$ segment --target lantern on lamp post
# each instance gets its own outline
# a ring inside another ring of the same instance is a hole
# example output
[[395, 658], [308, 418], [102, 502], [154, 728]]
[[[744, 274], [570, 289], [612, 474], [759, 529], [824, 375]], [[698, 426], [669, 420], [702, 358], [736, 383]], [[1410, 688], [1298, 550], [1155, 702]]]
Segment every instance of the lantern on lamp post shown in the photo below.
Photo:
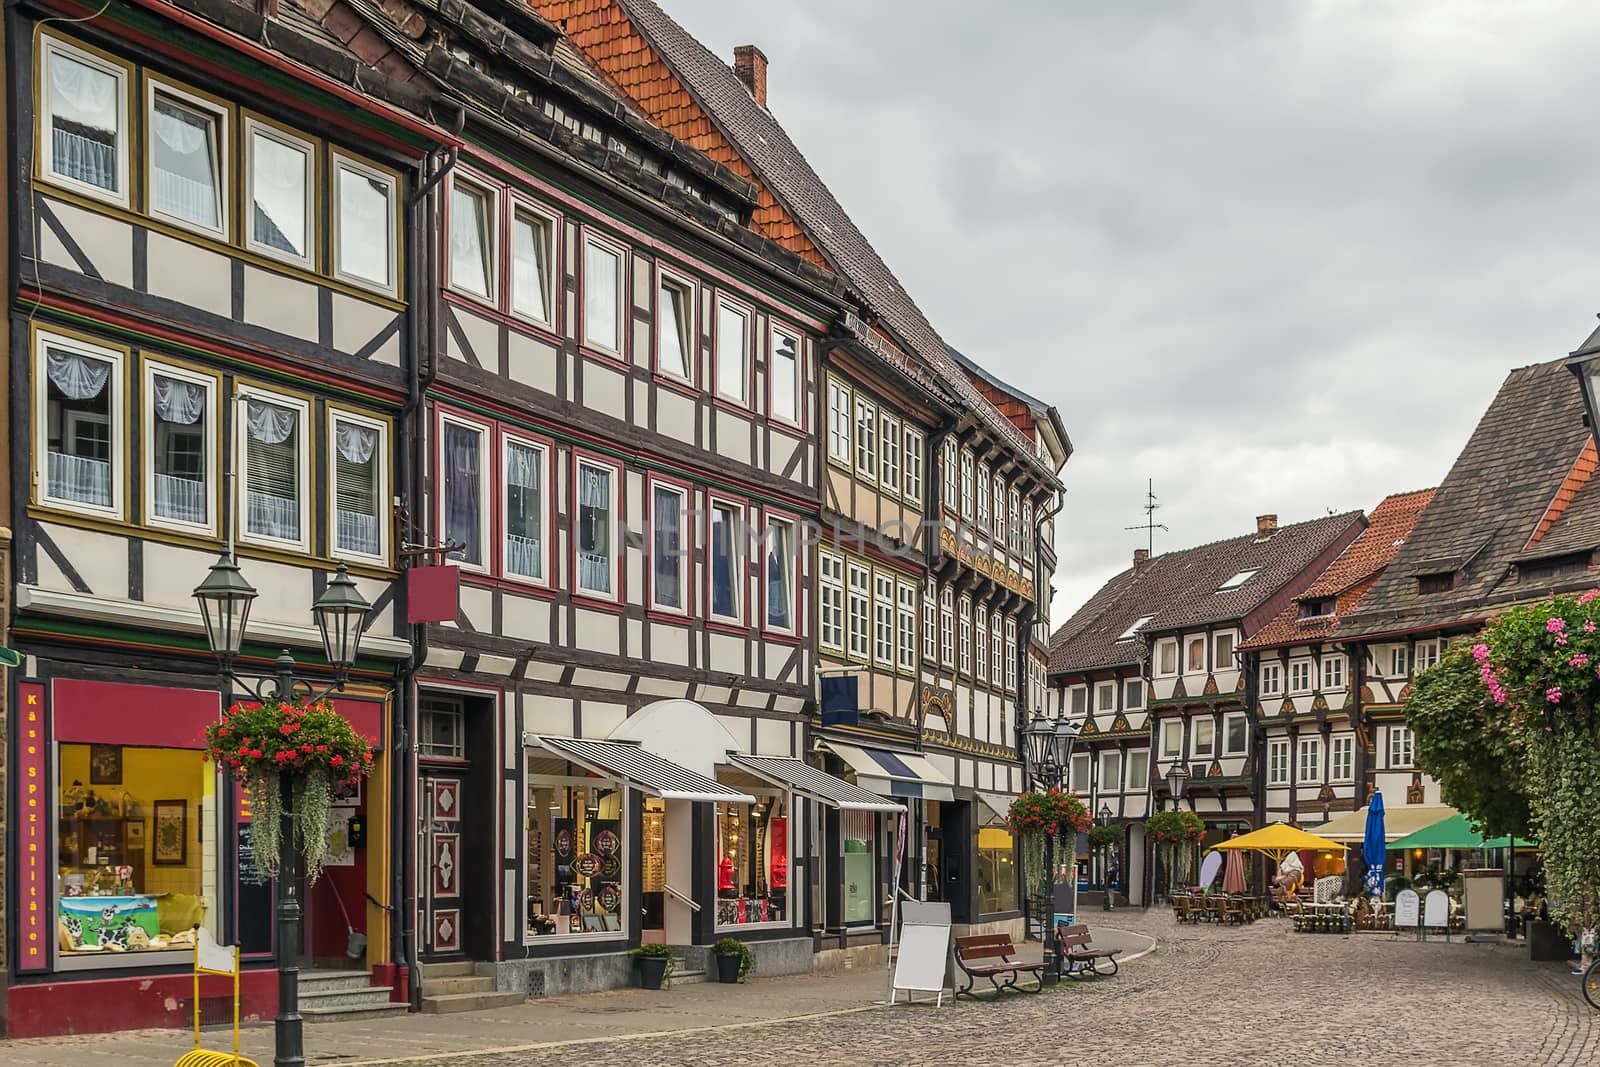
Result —
[[[1062, 718], [1052, 720], [1037, 710], [1024, 731], [1025, 770], [1035, 787], [1047, 791], [1061, 789], [1067, 776], [1073, 746], [1082, 726]], [[1040, 923], [1041, 935], [1045, 945], [1045, 983], [1050, 984], [1060, 979], [1060, 947], [1051, 929], [1055, 912], [1055, 895], [1056, 879], [1054, 845], [1054, 833], [1045, 837], [1043, 861], [1046, 873], [1045, 892]]]

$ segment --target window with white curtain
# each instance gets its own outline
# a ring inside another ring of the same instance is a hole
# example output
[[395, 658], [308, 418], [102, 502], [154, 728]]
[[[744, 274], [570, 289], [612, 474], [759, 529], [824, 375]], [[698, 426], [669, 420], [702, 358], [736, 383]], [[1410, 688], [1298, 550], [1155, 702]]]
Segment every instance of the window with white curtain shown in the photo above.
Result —
[[486, 501], [487, 479], [486, 444], [487, 431], [479, 426], [446, 419], [441, 422], [440, 476], [441, 526], [445, 541], [462, 543], [465, 547], [450, 554], [449, 559], [478, 568], [486, 567], [485, 548], [488, 512]]
[[622, 275], [624, 258], [621, 250], [600, 241], [592, 235], [586, 235], [584, 243], [583, 286], [583, 340], [588, 346], [614, 354], [621, 353], [623, 331], [622, 296], [624, 289]]
[[774, 326], [770, 334], [771, 361], [768, 371], [771, 382], [770, 392], [771, 416], [792, 424], [802, 423], [799, 352], [800, 344], [798, 337], [787, 330]]
[[228, 143], [227, 112], [197, 97], [151, 82], [150, 87], [149, 125], [150, 207], [153, 213], [202, 230], [225, 235], [227, 229], [226, 206]]
[[43, 67], [41, 81], [44, 128], [39, 139], [43, 173], [69, 183], [93, 195], [125, 205], [128, 201], [128, 135], [127, 126], [129, 69], [53, 37], [44, 36], [41, 51]]
[[865, 478], [872, 479], [876, 477], [878, 436], [876, 429], [877, 408], [869, 401], [858, 394], [855, 400], [855, 423], [856, 469], [858, 474]]
[[742, 621], [745, 592], [744, 554], [742, 540], [745, 534], [744, 512], [741, 506], [729, 503], [712, 501], [709, 531], [709, 551], [711, 600], [709, 613], [713, 619], [737, 623]]
[[308, 469], [307, 406], [304, 401], [251, 390], [245, 393], [242, 415], [243, 489], [244, 518], [241, 535], [247, 539], [305, 547], [309, 543], [307, 513], [307, 473]]
[[903, 497], [907, 502], [920, 509], [923, 504], [923, 457], [924, 439], [921, 433], [908, 427], [904, 430], [903, 443], [903, 462], [904, 466]]
[[121, 478], [123, 427], [123, 357], [120, 352], [42, 331], [37, 335], [38, 379], [43, 411], [38, 424], [43, 447], [44, 469], [41, 480], [41, 499], [80, 510], [120, 515], [122, 504]]
[[661, 373], [686, 381], [693, 381], [690, 354], [694, 349], [692, 328], [694, 301], [693, 288], [689, 283], [663, 273], [661, 277], [658, 292], [656, 329], [657, 333], [657, 368]]
[[877, 665], [893, 670], [895, 664], [895, 583], [892, 575], [879, 571], [874, 573], [874, 658]]
[[750, 317], [745, 311], [730, 304], [719, 301], [717, 305], [716, 362], [716, 379], [717, 393], [724, 398], [742, 403], [746, 402], [749, 362], [750, 334]]
[[688, 557], [685, 538], [689, 496], [684, 488], [656, 481], [651, 487], [650, 539], [651, 549], [651, 603], [654, 608], [679, 613], [688, 611]]
[[312, 266], [312, 236], [314, 232], [312, 210], [317, 148], [310, 142], [248, 117], [244, 119], [245, 138], [246, 200], [250, 210], [246, 238], [247, 247], [270, 256]]
[[819, 554], [819, 569], [820, 625], [819, 642], [822, 648], [843, 652], [844, 647], [844, 561], [840, 555], [823, 549]]
[[576, 487], [578, 500], [576, 536], [577, 588], [579, 592], [610, 599], [617, 598], [616, 501], [616, 471], [611, 467], [580, 459], [576, 466]]
[[847, 564], [848, 580], [847, 595], [848, 653], [851, 658], [866, 662], [870, 657], [871, 645], [870, 568], [850, 560]]
[[792, 633], [795, 629], [795, 593], [794, 570], [795, 551], [793, 522], [769, 517], [764, 536], [764, 560], [762, 576], [765, 590], [766, 616], [766, 628]]
[[830, 377], [828, 382], [829, 396], [829, 424], [828, 453], [830, 458], [849, 465], [851, 461], [851, 445], [852, 399], [849, 387], [843, 383]]
[[395, 250], [396, 242], [396, 182], [393, 176], [355, 161], [335, 151], [332, 156], [335, 179], [335, 272], [340, 277], [360, 285], [392, 293], [396, 290]]
[[888, 492], [897, 494], [900, 489], [901, 460], [900, 456], [901, 434], [901, 425], [898, 419], [883, 413], [880, 420], [880, 439], [881, 449], [880, 482], [881, 487]]
[[335, 411], [330, 414], [330, 432], [333, 448], [334, 517], [333, 550], [336, 555], [350, 554], [377, 558], [386, 557], [384, 462], [385, 431], [383, 423]]
[[493, 194], [462, 178], [452, 176], [449, 223], [449, 283], [451, 287], [486, 299], [492, 299], [494, 294], [494, 250], [497, 227]]
[[903, 580], [897, 580], [897, 624], [898, 628], [897, 649], [897, 663], [900, 670], [906, 672], [914, 671], [916, 666], [916, 611], [917, 587], [915, 583]]
[[553, 325], [555, 320], [552, 286], [554, 257], [553, 220], [519, 205], [512, 215], [512, 249], [511, 312], [547, 325]]
[[973, 628], [975, 645], [975, 674], [978, 681], [986, 683], [989, 679], [989, 655], [988, 612], [984, 606], [980, 605], [976, 608]]
[[546, 537], [546, 515], [549, 479], [549, 454], [547, 446], [508, 436], [503, 439], [504, 524], [502, 569], [506, 575], [546, 583], [549, 546]]
[[146, 398], [145, 447], [149, 460], [145, 491], [147, 519], [152, 523], [211, 531], [214, 527], [210, 505], [214, 495], [214, 442], [216, 379], [147, 361], [144, 365]]

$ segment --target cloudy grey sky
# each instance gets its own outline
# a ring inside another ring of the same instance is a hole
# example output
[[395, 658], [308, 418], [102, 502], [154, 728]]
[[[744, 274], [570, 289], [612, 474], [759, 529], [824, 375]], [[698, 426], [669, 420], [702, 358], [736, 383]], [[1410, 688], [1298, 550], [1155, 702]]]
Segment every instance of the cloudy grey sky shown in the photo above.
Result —
[[1600, 149], [1591, 102], [1600, 96], [1600, 5], [1486, 0], [1121, 2], [1064, 0], [662, 0], [669, 12], [722, 56], [753, 42], [770, 57], [769, 105], [946, 339], [1060, 410], [1078, 451], [1068, 465], [1054, 621], [1061, 622], [1132, 555], [1147, 476], [1162, 501], [1157, 552], [1246, 532], [1261, 511], [1287, 522], [1375, 504], [1387, 493], [1437, 484], [1509, 368], [1561, 357], [1589, 333], [1600, 297]]

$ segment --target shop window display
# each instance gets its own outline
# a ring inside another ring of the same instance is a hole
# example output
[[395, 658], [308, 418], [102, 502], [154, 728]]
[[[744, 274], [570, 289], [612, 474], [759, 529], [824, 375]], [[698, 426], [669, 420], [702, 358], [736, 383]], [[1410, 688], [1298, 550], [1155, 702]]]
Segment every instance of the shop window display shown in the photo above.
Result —
[[875, 910], [874, 860], [873, 847], [876, 819], [872, 812], [843, 811], [840, 817], [843, 855], [842, 862], [844, 883], [843, 904], [844, 921], [846, 925], [866, 924], [874, 922]]
[[1011, 833], [1005, 827], [985, 827], [979, 830], [977, 846], [978, 860], [979, 914], [993, 914], [1018, 911], [1018, 874], [1015, 864], [1015, 850]]
[[92, 959], [107, 963], [130, 954], [192, 951], [195, 925], [201, 924], [217, 934], [214, 910], [216, 866], [211, 851], [216, 834], [209, 831], [216, 800], [215, 771], [197, 750], [63, 743], [58, 746], [57, 867], [57, 945], [59, 959]]
[[527, 932], [530, 937], [573, 935], [620, 934], [624, 933], [624, 790], [618, 784], [573, 776], [529, 775], [527, 817]]
[[790, 859], [789, 797], [784, 793], [751, 789], [758, 802], [754, 804], [720, 804], [716, 806], [717, 850], [717, 926], [736, 926], [763, 923], [783, 923], [788, 921], [788, 879]]

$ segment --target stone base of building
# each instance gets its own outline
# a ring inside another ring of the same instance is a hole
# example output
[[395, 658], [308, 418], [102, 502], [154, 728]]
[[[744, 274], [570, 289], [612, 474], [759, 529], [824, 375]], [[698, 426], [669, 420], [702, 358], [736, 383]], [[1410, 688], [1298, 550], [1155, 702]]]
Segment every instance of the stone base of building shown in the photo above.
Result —
[[[193, 1022], [193, 975], [188, 972], [53, 981], [14, 985], [9, 989], [7, 1036], [14, 1038], [57, 1036], [155, 1028], [188, 1028]], [[243, 970], [240, 979], [240, 1022], [271, 1021], [277, 1010], [277, 971], [273, 969]], [[221, 976], [203, 976], [201, 984], [201, 1018], [204, 1023], [227, 1022], [232, 1016], [232, 981]]]

